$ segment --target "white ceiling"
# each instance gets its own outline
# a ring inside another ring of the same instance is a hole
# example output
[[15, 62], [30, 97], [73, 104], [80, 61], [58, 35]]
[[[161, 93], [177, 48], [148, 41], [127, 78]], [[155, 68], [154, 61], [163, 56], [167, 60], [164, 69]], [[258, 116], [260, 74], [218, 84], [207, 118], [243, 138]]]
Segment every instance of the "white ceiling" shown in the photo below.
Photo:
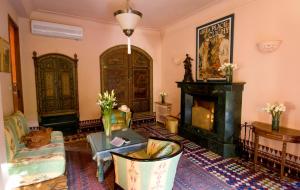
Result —
[[[117, 10], [125, 8], [126, 0], [10, 0], [18, 11], [20, 15], [29, 17], [32, 11], [48, 12], [58, 14], [77, 17], [90, 20], [101, 22], [115, 23], [116, 22], [112, 14]], [[131, 7], [143, 13], [143, 17], [140, 23], [140, 26], [156, 29], [161, 29], [168, 25], [172, 24], [196, 12], [206, 8], [222, 0], [131, 0], [130, 3]]]

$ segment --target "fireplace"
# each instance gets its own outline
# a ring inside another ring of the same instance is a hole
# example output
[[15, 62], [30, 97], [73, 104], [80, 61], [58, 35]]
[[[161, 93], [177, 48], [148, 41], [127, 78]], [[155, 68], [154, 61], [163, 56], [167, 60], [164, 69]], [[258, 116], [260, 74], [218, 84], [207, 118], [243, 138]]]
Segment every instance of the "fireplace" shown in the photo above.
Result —
[[194, 82], [190, 83], [182, 82], [177, 82], [178, 87], [181, 88], [181, 117], [179, 131], [180, 135], [193, 141], [225, 157], [229, 157], [236, 156], [236, 152], [237, 144], [240, 133], [241, 116], [242, 96], [243, 87], [245, 83], [232, 83], [232, 84], [220, 82]]

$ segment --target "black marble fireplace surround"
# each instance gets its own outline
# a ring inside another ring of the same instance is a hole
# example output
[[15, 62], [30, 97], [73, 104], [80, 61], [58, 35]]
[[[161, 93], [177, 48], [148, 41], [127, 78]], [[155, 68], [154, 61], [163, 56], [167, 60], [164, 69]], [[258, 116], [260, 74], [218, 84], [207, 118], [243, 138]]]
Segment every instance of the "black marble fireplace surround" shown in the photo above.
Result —
[[[241, 117], [242, 97], [242, 93], [245, 83], [241, 82], [237, 83], [213, 82], [177, 82], [177, 86], [181, 89], [181, 118], [179, 130], [180, 135], [193, 141], [225, 157], [229, 157], [236, 156], [236, 150], [241, 128]], [[209, 131], [198, 127], [192, 126], [192, 109], [195, 99], [213, 100], [215, 105], [213, 129]]]

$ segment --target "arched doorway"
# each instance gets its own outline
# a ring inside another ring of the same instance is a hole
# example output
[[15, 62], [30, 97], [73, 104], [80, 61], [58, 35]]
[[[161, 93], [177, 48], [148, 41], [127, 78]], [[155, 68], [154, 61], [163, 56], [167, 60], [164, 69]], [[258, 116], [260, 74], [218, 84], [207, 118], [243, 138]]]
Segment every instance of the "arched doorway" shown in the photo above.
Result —
[[150, 55], [142, 49], [132, 45], [132, 50], [131, 54], [127, 54], [127, 45], [119, 45], [114, 47], [110, 48], [100, 55], [100, 70], [101, 88], [101, 92], [114, 89], [115, 91], [119, 106], [120, 105], [125, 104], [129, 106], [133, 112], [139, 113], [140, 112], [152, 112], [153, 98], [152, 94], [153, 90], [153, 65], [152, 67], [153, 61]]

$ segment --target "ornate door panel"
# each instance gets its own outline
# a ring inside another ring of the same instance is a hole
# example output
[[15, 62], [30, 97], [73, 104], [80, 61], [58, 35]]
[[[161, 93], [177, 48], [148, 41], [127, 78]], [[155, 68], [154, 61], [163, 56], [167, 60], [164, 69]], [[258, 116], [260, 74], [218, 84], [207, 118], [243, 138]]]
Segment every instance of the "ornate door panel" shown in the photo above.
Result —
[[123, 49], [117, 49], [117, 50], [109, 52], [102, 57], [101, 74], [102, 78], [100, 79], [104, 78], [106, 80], [101, 80], [101, 91], [103, 92], [107, 90], [110, 91], [114, 89], [119, 104], [124, 104], [129, 105], [129, 94], [128, 87], [129, 89], [128, 82], [129, 78], [128, 71], [128, 62], [126, 54], [126, 51]]
[[150, 93], [151, 89], [150, 82], [151, 77], [150, 72], [150, 64], [151, 60], [146, 56], [140, 52], [135, 50], [133, 50], [131, 59], [131, 63], [133, 66], [133, 85], [132, 90], [133, 94], [132, 99], [132, 109], [136, 112], [146, 112], [151, 110], [150, 105], [152, 105], [152, 102], [150, 102]]
[[65, 60], [61, 58], [57, 58], [56, 63], [57, 61], [58, 78], [58, 82], [59, 80], [58, 86], [60, 101], [59, 109], [63, 111], [75, 110], [73, 109], [76, 108], [77, 99], [76, 101], [76, 97], [78, 97], [73, 95], [77, 93], [75, 87], [76, 87], [76, 83], [75, 76], [76, 76], [75, 72], [74, 63]]
[[51, 59], [46, 59], [42, 58], [41, 60], [40, 58], [40, 63], [38, 66], [39, 69], [36, 71], [39, 79], [39, 81], [37, 81], [37, 88], [39, 89], [37, 92], [37, 99], [39, 103], [39, 109], [41, 113], [49, 113], [54, 112], [59, 109], [59, 105], [57, 101], [58, 97], [58, 92], [56, 88], [57, 84], [57, 75], [55, 71], [56, 67], [56, 63]]
[[101, 72], [100, 76], [101, 80], [101, 92], [114, 89], [116, 93], [117, 100], [119, 105], [125, 104], [129, 106], [134, 112], [147, 112], [152, 111], [152, 59], [147, 53], [142, 50], [138, 48], [133, 46], [131, 55], [127, 55], [127, 46], [121, 45], [109, 49], [100, 56], [100, 68]]

